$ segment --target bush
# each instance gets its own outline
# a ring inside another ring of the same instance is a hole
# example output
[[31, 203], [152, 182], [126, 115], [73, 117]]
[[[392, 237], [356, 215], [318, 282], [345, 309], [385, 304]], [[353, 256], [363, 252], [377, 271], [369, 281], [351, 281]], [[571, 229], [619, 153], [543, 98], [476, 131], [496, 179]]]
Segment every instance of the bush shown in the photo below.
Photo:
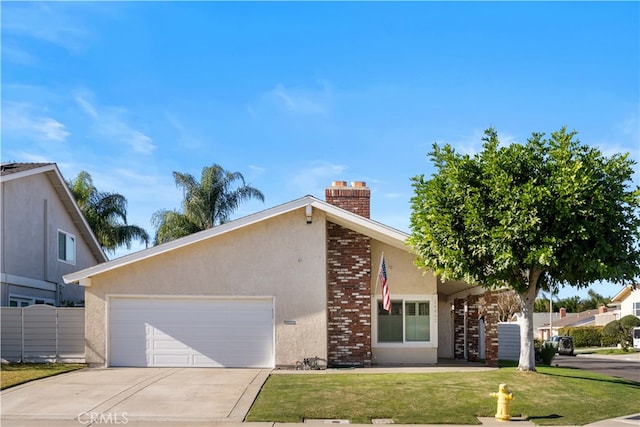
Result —
[[534, 343], [535, 356], [536, 362], [540, 362], [546, 365], [551, 366], [554, 357], [556, 353], [556, 348], [553, 344], [536, 339], [535, 338]]
[[604, 345], [603, 340], [603, 327], [599, 326], [592, 326], [590, 327], [584, 327], [562, 328], [559, 330], [560, 335], [567, 335], [572, 337], [575, 347], [598, 347]]
[[632, 315], [628, 315], [619, 320], [615, 320], [604, 326], [603, 334], [612, 344], [621, 346], [623, 350], [627, 350], [632, 344], [632, 338], [633, 328], [640, 325], [640, 319]]

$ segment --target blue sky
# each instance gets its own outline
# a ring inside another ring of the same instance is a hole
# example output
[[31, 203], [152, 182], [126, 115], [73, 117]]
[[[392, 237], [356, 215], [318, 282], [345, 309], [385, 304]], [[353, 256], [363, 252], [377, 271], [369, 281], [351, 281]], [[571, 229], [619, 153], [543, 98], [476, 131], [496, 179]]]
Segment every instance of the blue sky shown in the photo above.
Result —
[[[2, 161], [56, 162], [67, 179], [88, 170], [99, 190], [121, 192], [129, 201], [128, 221], [154, 232], [149, 220], [156, 210], [179, 208], [182, 196], [173, 183], [172, 170], [199, 175], [202, 167], [216, 163], [243, 174], [248, 182], [265, 193], [265, 203], [252, 202], [241, 206], [238, 217], [310, 194], [324, 199], [324, 188], [334, 180], [365, 180], [372, 190], [372, 219], [409, 232], [411, 177], [434, 172], [426, 156], [433, 142], [449, 143], [462, 152], [478, 152], [483, 130], [494, 125], [505, 143], [525, 140], [533, 131], [551, 133], [564, 125], [579, 132], [580, 141], [598, 146], [607, 154], [630, 152], [635, 161], [640, 160], [640, 4], [636, 2], [440, 2], [278, 2], [1, 2]], [[593, 288], [606, 296], [614, 295], [620, 287], [600, 284]], [[560, 295], [587, 294], [566, 288]]]

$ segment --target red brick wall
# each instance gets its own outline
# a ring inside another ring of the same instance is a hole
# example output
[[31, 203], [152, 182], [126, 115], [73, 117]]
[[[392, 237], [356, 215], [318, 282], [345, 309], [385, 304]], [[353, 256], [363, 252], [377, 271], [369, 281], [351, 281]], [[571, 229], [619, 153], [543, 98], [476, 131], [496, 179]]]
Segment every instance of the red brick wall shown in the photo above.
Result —
[[478, 360], [479, 356], [479, 309], [480, 311], [479, 302], [479, 296], [475, 295], [469, 295], [467, 301], [468, 308], [467, 313], [467, 335], [468, 345], [467, 360], [474, 362]]
[[364, 183], [360, 182], [354, 184], [363, 186], [359, 187], [352, 186], [350, 187], [346, 187], [346, 183], [342, 182], [343, 185], [328, 187], [325, 192], [325, 197], [327, 202], [334, 205], [367, 218], [370, 218], [370, 189], [364, 186]]
[[454, 359], [465, 359], [465, 353], [464, 320], [465, 314], [464, 310], [465, 304], [465, 300], [458, 298], [454, 300]]
[[333, 366], [371, 366], [371, 360], [371, 248], [370, 239], [371, 238], [327, 221], [327, 235], [328, 291], [327, 299], [328, 309], [328, 365]]
[[499, 351], [498, 336], [498, 331], [499, 313], [497, 299], [497, 294], [492, 292], [486, 292], [484, 296], [485, 302], [485, 362], [487, 366], [494, 367], [498, 367], [498, 355]]

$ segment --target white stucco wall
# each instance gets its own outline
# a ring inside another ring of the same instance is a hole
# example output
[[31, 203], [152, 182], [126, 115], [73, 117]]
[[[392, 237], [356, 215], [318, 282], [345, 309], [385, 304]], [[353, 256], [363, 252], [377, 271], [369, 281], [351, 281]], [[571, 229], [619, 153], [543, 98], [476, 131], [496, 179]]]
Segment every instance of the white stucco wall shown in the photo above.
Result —
[[[425, 274], [414, 265], [415, 256], [405, 250], [393, 247], [374, 240], [372, 244], [372, 291], [374, 295], [372, 303], [372, 350], [373, 354], [372, 363], [377, 364], [437, 364], [438, 350], [438, 315], [437, 286], [436, 278], [430, 271]], [[377, 305], [376, 301], [382, 299], [381, 286], [376, 286], [382, 251], [384, 254], [390, 295], [392, 299], [429, 299], [431, 303], [430, 314], [432, 319], [431, 338], [430, 343], [377, 343]]]
[[640, 303], [640, 289], [636, 289], [631, 291], [627, 297], [621, 302], [620, 310], [621, 318], [627, 315], [634, 314], [633, 307], [634, 303]]
[[[92, 254], [87, 245], [45, 173], [39, 173], [33, 175], [2, 182], [2, 212], [1, 261], [3, 277], [19, 277], [21, 283], [35, 283], [32, 287], [9, 282], [3, 284], [1, 305], [7, 305], [9, 293], [46, 298], [56, 300], [56, 291], [43, 288], [55, 288], [56, 283], [61, 292], [60, 299], [78, 302], [84, 298], [84, 290], [76, 285], [64, 285], [62, 276], [94, 265], [98, 262]], [[76, 261], [71, 264], [59, 261], [57, 257], [57, 235], [59, 229], [76, 236]], [[38, 282], [42, 282], [42, 288], [36, 288]]]
[[[237, 296], [275, 296], [275, 365], [294, 365], [296, 360], [316, 356], [326, 358], [327, 351], [326, 326], [326, 268], [325, 225], [320, 211], [315, 211], [313, 224], [307, 224], [303, 208], [223, 235], [218, 236], [93, 277], [91, 286], [86, 289], [86, 320], [87, 362], [93, 365], [101, 365], [107, 363], [106, 344], [108, 337], [106, 321], [109, 295], [170, 295]], [[285, 321], [295, 321], [295, 325], [285, 324]]]

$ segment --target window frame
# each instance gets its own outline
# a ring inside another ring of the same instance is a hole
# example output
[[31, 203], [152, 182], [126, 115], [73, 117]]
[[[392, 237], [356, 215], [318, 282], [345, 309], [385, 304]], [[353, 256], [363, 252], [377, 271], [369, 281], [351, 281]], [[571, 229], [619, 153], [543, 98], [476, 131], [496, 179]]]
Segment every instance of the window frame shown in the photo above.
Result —
[[633, 302], [632, 307], [632, 314], [637, 317], [640, 317], [640, 301], [636, 302]]
[[[372, 346], [390, 348], [435, 348], [438, 344], [437, 316], [438, 310], [438, 306], [437, 295], [391, 295], [391, 302], [402, 302], [403, 311], [402, 318], [403, 328], [402, 335], [403, 341], [391, 342], [380, 342], [378, 339], [378, 333], [379, 303], [382, 299], [381, 295], [374, 295], [371, 300], [372, 310]], [[406, 313], [405, 302], [425, 302], [429, 303], [429, 327], [430, 341], [407, 341], [406, 336]]]
[[[58, 261], [68, 264], [72, 265], [76, 265], [77, 253], [77, 239], [75, 234], [65, 231], [59, 228], [57, 231], [56, 247], [57, 257]], [[61, 235], [65, 235], [65, 249], [64, 258], [61, 257], [60, 248], [60, 239]], [[72, 239], [73, 254], [73, 258], [71, 259], [68, 258], [68, 245], [69, 239]]]
[[[44, 305], [55, 306], [55, 302], [53, 299], [47, 298], [29, 296], [17, 294], [9, 294], [8, 301], [9, 307], [18, 308], [22, 308], [34, 305]], [[17, 305], [15, 306], [11, 306], [11, 302], [15, 301]], [[18, 305], [21, 303], [27, 303], [27, 305]]]

